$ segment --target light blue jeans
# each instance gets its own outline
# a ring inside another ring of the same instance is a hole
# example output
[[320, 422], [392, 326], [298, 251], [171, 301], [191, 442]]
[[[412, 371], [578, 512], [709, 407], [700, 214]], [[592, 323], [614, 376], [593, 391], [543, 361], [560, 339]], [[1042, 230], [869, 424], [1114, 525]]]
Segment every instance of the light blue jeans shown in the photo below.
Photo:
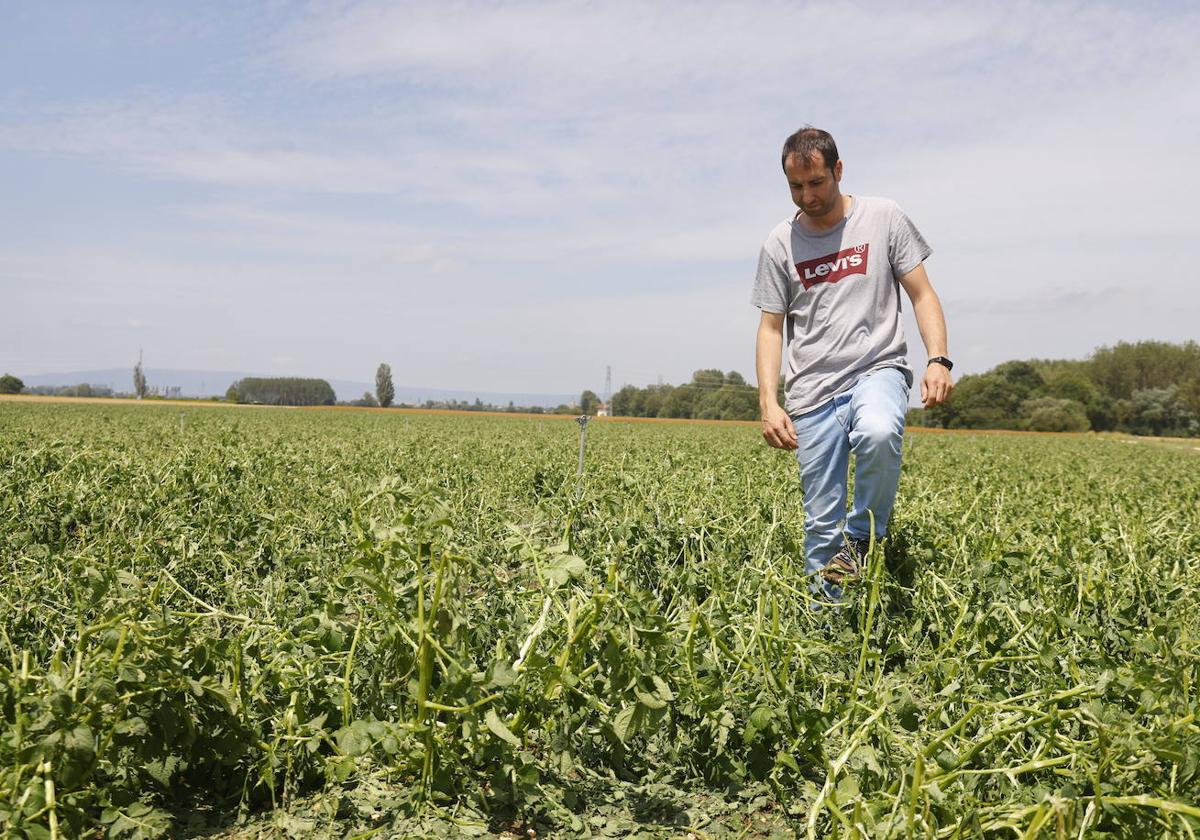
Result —
[[[811, 589], [834, 599], [841, 598], [841, 588], [823, 582], [819, 574], [843, 545], [844, 536], [867, 540], [871, 535], [871, 517], [873, 513], [876, 540], [885, 536], [899, 481], [905, 416], [910, 387], [905, 371], [890, 367], [872, 371], [857, 380], [854, 385], [813, 410], [791, 418], [798, 440], [797, 456], [804, 498], [806, 569], [812, 580]], [[848, 467], [850, 452], [856, 456], [853, 507], [847, 519]]]

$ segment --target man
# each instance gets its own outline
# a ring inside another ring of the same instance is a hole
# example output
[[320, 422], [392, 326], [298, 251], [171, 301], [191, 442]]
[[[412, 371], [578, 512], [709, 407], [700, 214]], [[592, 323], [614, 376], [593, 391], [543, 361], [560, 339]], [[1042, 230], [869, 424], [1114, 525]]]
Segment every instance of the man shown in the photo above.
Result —
[[[756, 355], [763, 436], [772, 447], [796, 451], [804, 496], [806, 565], [815, 591], [839, 600], [844, 583], [859, 574], [870, 539], [884, 537], [898, 485], [905, 414], [913, 380], [901, 319], [900, 286], [909, 297], [929, 359], [922, 372], [920, 395], [926, 409], [946, 400], [952, 389], [943, 311], [922, 264], [932, 251], [905, 213], [891, 200], [841, 194], [843, 166], [831, 135], [808, 125], [786, 139], [781, 160], [797, 213], [770, 232], [761, 253], [751, 302], [761, 310]], [[776, 394], [786, 328], [786, 407], [779, 406]], [[855, 453], [855, 491], [851, 515], [846, 517], [848, 459]]]

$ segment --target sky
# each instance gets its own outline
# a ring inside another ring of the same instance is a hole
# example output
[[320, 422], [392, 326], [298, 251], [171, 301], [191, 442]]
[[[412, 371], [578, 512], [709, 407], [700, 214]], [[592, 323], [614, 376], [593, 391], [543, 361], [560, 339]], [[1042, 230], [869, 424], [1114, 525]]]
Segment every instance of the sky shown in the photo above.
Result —
[[[935, 250], [925, 266], [945, 308], [956, 376], [1015, 358], [1079, 358], [1117, 341], [1198, 339], [1200, 319], [1200, 8], [1192, 3], [550, 3], [0, 2], [0, 371], [29, 374], [133, 365], [142, 350], [148, 367], [247, 371], [371, 381], [377, 364], [388, 361], [398, 384], [486, 391], [568, 392], [622, 385], [686, 381], [696, 368], [736, 369], [753, 381], [757, 311], [748, 303], [759, 250], [770, 228], [794, 212], [778, 159], [783, 139], [804, 123], [830, 130], [844, 162], [843, 192], [896, 199]], [[910, 359], [924, 360], [924, 347], [909, 315]]]

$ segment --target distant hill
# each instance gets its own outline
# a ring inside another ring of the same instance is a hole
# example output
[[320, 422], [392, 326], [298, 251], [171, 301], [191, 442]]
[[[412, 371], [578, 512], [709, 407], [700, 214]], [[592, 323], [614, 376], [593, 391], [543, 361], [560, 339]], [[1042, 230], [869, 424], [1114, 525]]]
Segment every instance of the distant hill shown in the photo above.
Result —
[[[512, 393], [431, 388], [396, 384], [395, 401], [399, 403], [421, 403], [427, 400], [472, 402], [477, 399], [494, 405], [505, 406], [511, 401], [515, 406], [540, 406], [548, 408], [578, 402], [579, 394]], [[231, 371], [206, 371], [145, 368], [148, 387], [163, 389], [178, 387], [182, 396], [189, 397], [222, 396], [231, 384], [241, 378], [253, 376], [268, 376], [272, 374]], [[132, 367], [42, 374], [25, 374], [14, 372], [27, 387], [76, 385], [82, 383], [107, 386], [117, 393], [132, 392]], [[359, 382], [326, 378], [342, 402], [361, 398], [364, 392], [374, 392], [374, 382]]]

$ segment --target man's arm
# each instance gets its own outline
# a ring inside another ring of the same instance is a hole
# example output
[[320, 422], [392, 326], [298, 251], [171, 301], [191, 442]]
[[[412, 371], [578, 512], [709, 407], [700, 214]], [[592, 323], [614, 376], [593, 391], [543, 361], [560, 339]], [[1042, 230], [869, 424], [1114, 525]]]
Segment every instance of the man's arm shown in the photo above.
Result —
[[[929, 280], [923, 264], [919, 264], [916, 268], [898, 279], [910, 299], [921, 336], [927, 352], [927, 357], [948, 356], [946, 323], [940, 301]], [[944, 365], [936, 364], [927, 364], [921, 383], [921, 399], [925, 409], [943, 402], [948, 399], [954, 387], [950, 372]]]
[[784, 314], [762, 311], [757, 333], [756, 348], [756, 365], [763, 436], [772, 447], [792, 450], [797, 448], [797, 440], [794, 429], [786, 412], [778, 404], [777, 394], [779, 373], [782, 359]]

